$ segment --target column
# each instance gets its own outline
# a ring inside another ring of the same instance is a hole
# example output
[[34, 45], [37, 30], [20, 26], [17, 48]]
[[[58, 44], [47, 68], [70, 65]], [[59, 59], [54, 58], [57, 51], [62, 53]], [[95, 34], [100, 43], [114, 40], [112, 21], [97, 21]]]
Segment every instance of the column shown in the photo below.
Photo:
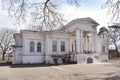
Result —
[[80, 52], [83, 53], [83, 31], [81, 29], [80, 33], [81, 33], [80, 37], [81, 43], [80, 41], [81, 46], [79, 47], [81, 47]]
[[83, 51], [86, 51], [86, 36], [84, 36], [83, 39], [83, 44], [84, 46], [83, 49], [84, 47]]
[[77, 63], [81, 63], [82, 59], [81, 61], [81, 53], [80, 55], [81, 49], [81, 32], [78, 28], [76, 31], [76, 50], [78, 54], [77, 55]]
[[81, 45], [80, 54], [81, 52], [80, 57], [81, 57], [80, 60], [81, 63], [84, 62], [84, 61], [83, 54], [84, 56], [83, 51], [83, 30], [81, 30], [81, 36], [80, 37], [81, 41]]
[[88, 42], [87, 33], [85, 37], [86, 39], [85, 38], [86, 45], [86, 49], [84, 50], [88, 51]]
[[94, 40], [95, 36], [94, 38], [94, 32], [91, 32], [91, 48], [92, 52], [96, 51], [94, 50], [95, 46], [95, 41]]
[[47, 50], [47, 54], [49, 54], [50, 53], [49, 48], [49, 42], [50, 44], [49, 39], [49, 34], [46, 35], [47, 42], [46, 40], [47, 44], [46, 42], [47, 46], [46, 44]]
[[94, 50], [97, 54], [97, 41], [98, 43], [97, 38], [97, 32], [95, 32], [94, 39], [95, 47], [94, 45]]
[[45, 45], [45, 55], [46, 53], [45, 58], [46, 63], [50, 62], [49, 61], [49, 57], [50, 53], [49, 48], [49, 34], [46, 34], [46, 38]]
[[71, 44], [70, 37], [70, 33], [68, 36], [68, 44], [67, 42], [68, 46], [68, 51], [72, 52], [70, 51], [72, 51], [71, 48]]
[[88, 45], [87, 49], [89, 52], [90, 48], [90, 36], [88, 34], [87, 39], [87, 47]]
[[81, 47], [79, 46], [81, 46], [80, 43], [80, 38], [81, 34], [79, 29], [77, 29], [76, 32], [76, 50], [78, 53], [79, 55]]

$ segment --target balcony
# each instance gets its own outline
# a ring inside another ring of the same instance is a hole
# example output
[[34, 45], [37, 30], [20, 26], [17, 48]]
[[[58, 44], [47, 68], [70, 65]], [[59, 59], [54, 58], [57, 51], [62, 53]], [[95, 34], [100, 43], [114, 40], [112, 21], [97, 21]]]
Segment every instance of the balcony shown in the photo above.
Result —
[[97, 52], [87, 51], [83, 51], [84, 54], [93, 54]]

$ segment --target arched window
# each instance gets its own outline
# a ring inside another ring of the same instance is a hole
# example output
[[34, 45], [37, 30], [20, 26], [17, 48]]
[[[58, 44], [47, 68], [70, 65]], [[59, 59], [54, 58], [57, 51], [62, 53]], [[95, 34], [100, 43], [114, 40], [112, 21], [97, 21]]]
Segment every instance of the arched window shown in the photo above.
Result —
[[39, 41], [37, 44], [37, 52], [41, 52], [41, 43]]
[[30, 43], [30, 52], [34, 52], [34, 42], [32, 40]]

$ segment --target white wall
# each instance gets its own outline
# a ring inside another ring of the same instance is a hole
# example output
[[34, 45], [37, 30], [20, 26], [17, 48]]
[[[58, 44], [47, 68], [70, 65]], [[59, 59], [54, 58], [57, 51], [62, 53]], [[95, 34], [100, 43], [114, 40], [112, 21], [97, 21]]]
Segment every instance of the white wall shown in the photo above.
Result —
[[[42, 63], [44, 60], [43, 56], [45, 52], [46, 56], [46, 59], [45, 59], [47, 63], [53, 63], [53, 59], [51, 57], [52, 54], [67, 54], [68, 52], [68, 34], [56, 32], [46, 32], [45, 34], [41, 33], [38, 34], [37, 32], [26, 32], [22, 33], [23, 35], [23, 63]], [[52, 52], [52, 41], [55, 41], [53, 40], [57, 41], [57, 52]], [[34, 52], [30, 52], [29, 47], [29, 45], [31, 41], [34, 41], [35, 45]], [[61, 41], [65, 41], [65, 52], [62, 52], [60, 51], [61, 49], [60, 50]], [[41, 42], [41, 48], [42, 52], [37, 52], [37, 42]]]
[[22, 38], [21, 34], [16, 33], [15, 35], [14, 33], [15, 43], [17, 46], [22, 46]]
[[[65, 52], [68, 52], [68, 35], [65, 35], [61, 33], [57, 34], [52, 34], [50, 35], [49, 44], [49, 49], [50, 53], [48, 54], [62, 54], [60, 50], [61, 41], [64, 41], [65, 43]], [[52, 52], [52, 41], [57, 41], [57, 52]], [[64, 52], [63, 53], [64, 55]]]
[[43, 63], [44, 59], [44, 57], [42, 56], [23, 56], [23, 64], [27, 64], [38, 63]]
[[15, 52], [13, 56], [13, 64], [21, 64], [23, 60], [21, 59], [23, 59], [22, 52], [22, 48], [15, 48]]
[[101, 55], [100, 56], [100, 61], [108, 61], [109, 59], [108, 58], [108, 54], [103, 54]]
[[29, 54], [33, 52], [30, 52], [29, 45], [32, 40], [35, 44], [35, 50], [34, 48], [36, 55], [37, 53], [37, 42], [41, 42], [41, 49], [42, 47], [41, 51], [42, 50], [41, 54], [43, 54], [44, 50], [44, 41], [43, 34], [41, 34], [41, 35], [34, 32], [35, 33], [27, 33], [23, 34], [23, 54]]

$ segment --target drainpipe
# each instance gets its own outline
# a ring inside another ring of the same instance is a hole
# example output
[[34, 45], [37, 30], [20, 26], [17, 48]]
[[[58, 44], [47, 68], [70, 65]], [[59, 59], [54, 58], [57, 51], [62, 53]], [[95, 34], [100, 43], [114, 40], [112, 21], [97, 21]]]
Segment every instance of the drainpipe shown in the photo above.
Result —
[[44, 35], [44, 55], [43, 53], [44, 59], [44, 64], [46, 64], [46, 59], [45, 61], [46, 53], [45, 55], [46, 48], [45, 50], [46, 46], [46, 43], [45, 45], [46, 39], [46, 38], [45, 31], [43, 37]]

